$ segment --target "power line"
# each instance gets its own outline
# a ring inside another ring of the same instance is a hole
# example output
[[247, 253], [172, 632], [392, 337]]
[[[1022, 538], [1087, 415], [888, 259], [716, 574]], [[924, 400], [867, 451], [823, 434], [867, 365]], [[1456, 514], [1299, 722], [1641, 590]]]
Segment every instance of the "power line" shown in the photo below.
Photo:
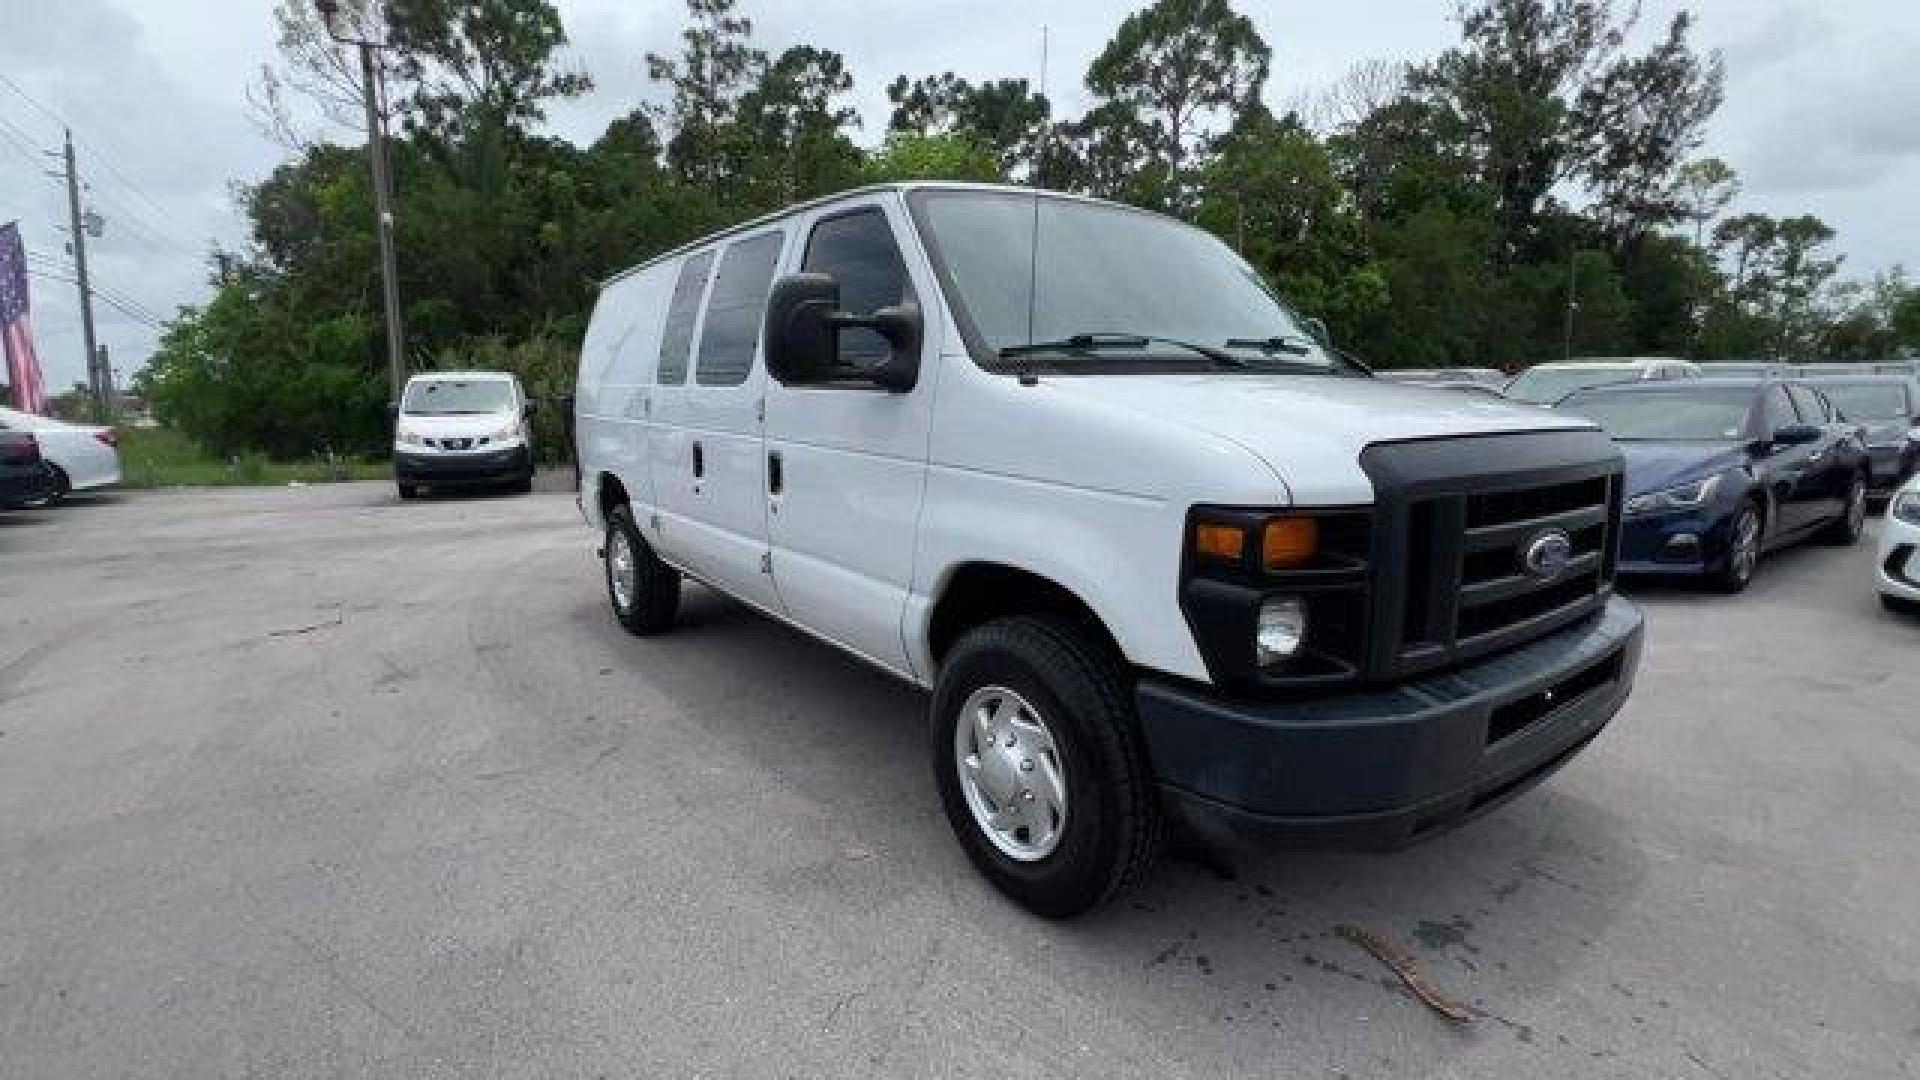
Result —
[[[96, 165], [117, 181], [119, 185], [158, 214], [163, 222], [171, 218], [172, 214], [144, 191], [140, 185], [129, 178], [113, 163], [113, 158], [82, 135], [74, 135], [73, 140], [92, 154], [91, 164]], [[39, 112], [64, 128], [70, 129], [73, 125], [63, 116], [28, 93], [4, 73], [0, 73], [0, 85], [4, 85]], [[137, 211], [129, 204], [122, 204], [127, 220], [138, 221], [157, 236], [163, 235], [163, 229], [157, 229], [143, 218], [144, 211]], [[199, 255], [183, 244], [177, 247], [179, 253], [198, 260]], [[90, 189], [96, 198], [107, 198], [106, 192], [98, 189]], [[11, 124], [0, 118], [1, 123]]]

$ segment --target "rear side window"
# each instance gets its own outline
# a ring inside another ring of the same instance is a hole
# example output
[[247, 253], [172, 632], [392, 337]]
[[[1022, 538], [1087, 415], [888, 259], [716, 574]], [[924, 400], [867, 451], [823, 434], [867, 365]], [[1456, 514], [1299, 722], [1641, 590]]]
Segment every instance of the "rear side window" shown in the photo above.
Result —
[[687, 260], [682, 266], [673, 291], [663, 332], [657, 379], [661, 385], [677, 385], [684, 382], [700, 298], [713, 260], [713, 252], [707, 251]]
[[[842, 308], [864, 317], [877, 309], [902, 303], [912, 298], [911, 284], [899, 249], [883, 210], [870, 208], [824, 220], [815, 226], [807, 247], [804, 270], [832, 274], [840, 284]], [[886, 339], [869, 329], [844, 329], [839, 336], [841, 361], [860, 368], [887, 360], [892, 350]]]
[[737, 241], [726, 248], [708, 303], [700, 341], [696, 380], [699, 385], [726, 386], [744, 384], [751, 370], [767, 299], [785, 236], [776, 231]]
[[1794, 412], [1785, 392], [1778, 385], [1767, 389], [1763, 398], [1761, 424], [1763, 434], [1770, 435], [1782, 428], [1797, 422]]

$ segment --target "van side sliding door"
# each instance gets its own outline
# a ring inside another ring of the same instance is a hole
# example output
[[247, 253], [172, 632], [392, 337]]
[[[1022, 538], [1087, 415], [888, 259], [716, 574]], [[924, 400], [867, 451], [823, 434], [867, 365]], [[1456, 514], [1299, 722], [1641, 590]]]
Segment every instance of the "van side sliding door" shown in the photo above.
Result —
[[672, 457], [656, 458], [654, 472], [671, 516], [669, 550], [686, 570], [744, 600], [774, 612], [782, 611], [767, 564], [768, 544], [765, 456], [760, 422], [765, 380], [759, 337], [767, 298], [784, 249], [786, 233], [777, 228], [729, 239], [721, 247], [701, 316], [691, 378], [678, 395], [670, 421], [674, 431]]

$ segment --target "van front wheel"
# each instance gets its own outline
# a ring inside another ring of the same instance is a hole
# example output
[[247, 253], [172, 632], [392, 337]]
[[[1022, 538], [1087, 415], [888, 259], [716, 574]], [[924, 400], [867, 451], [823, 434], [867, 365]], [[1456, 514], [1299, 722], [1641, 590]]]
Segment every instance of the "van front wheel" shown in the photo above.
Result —
[[655, 634], [670, 628], [675, 618], [680, 598], [680, 575], [659, 559], [638, 532], [628, 507], [622, 504], [609, 513], [603, 547], [603, 558], [610, 602], [616, 619], [628, 632], [640, 636]]
[[945, 661], [931, 702], [930, 747], [933, 768], [950, 825], [975, 866], [1005, 894], [1037, 914], [1054, 919], [1075, 916], [1098, 907], [1145, 877], [1160, 847], [1163, 821], [1138, 731], [1124, 665], [1094, 636], [1066, 623], [1022, 617], [991, 621], [965, 634]]

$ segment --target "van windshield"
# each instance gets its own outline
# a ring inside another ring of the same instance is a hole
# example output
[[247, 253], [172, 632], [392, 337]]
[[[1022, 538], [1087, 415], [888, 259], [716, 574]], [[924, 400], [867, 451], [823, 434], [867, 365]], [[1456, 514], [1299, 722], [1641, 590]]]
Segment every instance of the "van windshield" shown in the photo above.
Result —
[[450, 415], [496, 413], [510, 411], [513, 403], [511, 383], [500, 379], [482, 380], [417, 380], [407, 386], [402, 412], [412, 415]]
[[1211, 369], [1333, 370], [1335, 361], [1266, 287], [1253, 269], [1213, 236], [1174, 220], [1140, 211], [1037, 193], [928, 190], [915, 194], [916, 219], [950, 286], [951, 300], [972, 331], [973, 343], [997, 363], [1004, 353], [1022, 365], [1071, 363], [1074, 372], [1198, 366]]

